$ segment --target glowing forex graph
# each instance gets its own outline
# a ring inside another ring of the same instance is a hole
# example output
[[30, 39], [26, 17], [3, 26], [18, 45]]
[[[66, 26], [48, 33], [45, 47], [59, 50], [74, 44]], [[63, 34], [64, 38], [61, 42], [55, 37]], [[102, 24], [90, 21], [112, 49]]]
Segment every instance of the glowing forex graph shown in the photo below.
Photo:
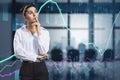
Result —
[[99, 54], [103, 55], [108, 46], [108, 44], [112, 35], [113, 28], [115, 24], [118, 19], [118, 18], [120, 15], [120, 10], [115, 18], [115, 20], [113, 22], [111, 32], [110, 30], [109, 35], [106, 41], [105, 47], [104, 50]]
[[[88, 45], [93, 45], [93, 47], [98, 51], [99, 51], [101, 52], [99, 54], [102, 56], [107, 48], [108, 47], [108, 43], [111, 37], [113, 28], [115, 23], [120, 15], [120, 11], [119, 11], [112, 25], [112, 28], [110, 32], [109, 31], [109, 35], [106, 41], [105, 47], [103, 51], [101, 51], [99, 50], [101, 49], [98, 49], [94, 43], [85, 43]], [[39, 8], [38, 13], [39, 14], [44, 6], [46, 6], [46, 4], [51, 3], [55, 4], [58, 9], [59, 12], [61, 16], [63, 23], [64, 25], [65, 23], [65, 22], [64, 18], [62, 14], [62, 12], [59, 6], [55, 1], [51, 0], [48, 0]], [[2, 63], [11, 59], [16, 56], [14, 55], [13, 55], [9, 56], [9, 57], [2, 60], [0, 60], [0, 64], [2, 64]], [[0, 71], [0, 73], [8, 67], [12, 67], [14, 64], [15, 66], [15, 64], [17, 61], [13, 62], [11, 65], [7, 65], [3, 67]], [[13, 75], [15, 72], [14, 70], [13, 72], [6, 74], [0, 74], [0, 77], [4, 77]], [[65, 69], [63, 68], [58, 68], [57, 64], [54, 64], [58, 71], [61, 72]], [[66, 29], [70, 31], [70, 29], [69, 28], [65, 26]]]
[[[5, 65], [0, 71], [0, 73], [2, 73], [2, 71], [3, 71], [7, 68], [11, 68], [20, 60], [15, 60], [17, 61], [11, 62], [13, 63], [9, 65]], [[0, 77], [5, 77], [13, 75], [16, 71], [17, 70], [14, 71], [9, 73], [3, 74], [0, 74]]]
[[5, 65], [0, 71], [0, 73], [5, 69], [8, 67], [11, 67], [12, 69], [13, 65], [15, 65], [18, 60], [14, 61], [11, 65]]
[[[64, 25], [65, 25], [65, 21], [60, 8], [57, 3], [58, 2], [56, 2], [52, 0], [48, 0], [39, 8], [38, 13], [39, 14], [44, 6], [46, 6], [46, 4], [50, 3], [50, 2], [56, 5], [57, 8], [60, 14]], [[64, 27], [68, 30], [71, 30], [66, 26]]]
[[[64, 17], [63, 16], [60, 8], [56, 2], [52, 0], [48, 0], [39, 8], [38, 13], [39, 14], [44, 6], [46, 6], [46, 4], [50, 3], [50, 2], [54, 4], [55, 4], [58, 9], [64, 24], [65, 24]], [[102, 56], [107, 48], [109, 40], [112, 34], [113, 27], [118, 18], [120, 14], [120, 10], [116, 17], [113, 23], [112, 28], [109, 34], [108, 39], [107, 41], [106, 39], [106, 45], [104, 51], [101, 51], [100, 54], [100, 56], [101, 54]], [[0, 60], [0, 64], [8, 60], [9, 60], [15, 56], [16, 55], [12, 55], [7, 58], [2, 60]], [[94, 43], [85, 43], [89, 45], [90, 44], [92, 44], [93, 45], [95, 49], [99, 51], [98, 47], [97, 49]], [[67, 30], [71, 30], [69, 29], [66, 27]]]

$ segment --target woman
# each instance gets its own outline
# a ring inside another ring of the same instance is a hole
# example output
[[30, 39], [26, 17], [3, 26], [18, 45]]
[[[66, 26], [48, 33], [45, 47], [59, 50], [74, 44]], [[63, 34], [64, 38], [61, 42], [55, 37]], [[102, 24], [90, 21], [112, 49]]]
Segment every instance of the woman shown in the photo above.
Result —
[[50, 43], [49, 33], [45, 28], [41, 27], [41, 26], [38, 20], [38, 14], [36, 9], [34, 5], [26, 5], [23, 9], [22, 11], [23, 13], [24, 20], [26, 21], [26, 25], [25, 25], [18, 29], [16, 31], [14, 39], [14, 52], [17, 58], [21, 60], [22, 61], [22, 65], [21, 66], [19, 75], [20, 79], [21, 80], [48, 80], [48, 71], [46, 66], [45, 63], [44, 59], [48, 57], [48, 54], [47, 53], [49, 49], [49, 41]]

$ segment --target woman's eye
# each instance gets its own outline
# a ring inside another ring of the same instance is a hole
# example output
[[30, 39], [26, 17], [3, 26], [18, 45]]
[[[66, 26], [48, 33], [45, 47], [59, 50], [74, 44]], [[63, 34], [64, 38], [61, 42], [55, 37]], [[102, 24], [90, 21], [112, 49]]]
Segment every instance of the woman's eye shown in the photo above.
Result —
[[27, 12], [30, 14], [32, 14], [32, 12]]

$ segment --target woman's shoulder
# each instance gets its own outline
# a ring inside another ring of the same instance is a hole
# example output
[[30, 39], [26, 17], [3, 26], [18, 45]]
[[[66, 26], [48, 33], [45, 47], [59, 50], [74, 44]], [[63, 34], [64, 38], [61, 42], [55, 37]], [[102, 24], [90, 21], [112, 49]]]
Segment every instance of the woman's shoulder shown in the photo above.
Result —
[[25, 28], [26, 25], [24, 25], [20, 27], [16, 30], [16, 32], [20, 32], [26, 29]]

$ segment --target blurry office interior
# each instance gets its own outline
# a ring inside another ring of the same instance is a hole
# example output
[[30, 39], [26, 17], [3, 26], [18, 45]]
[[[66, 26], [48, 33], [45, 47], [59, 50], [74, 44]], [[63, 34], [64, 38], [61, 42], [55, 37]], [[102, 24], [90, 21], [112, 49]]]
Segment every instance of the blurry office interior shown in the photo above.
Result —
[[[49, 79], [52, 80], [119, 80], [120, 78], [120, 23], [120, 0], [0, 0], [0, 80], [19, 80], [19, 70], [21, 63], [18, 59], [15, 58], [5, 61], [5, 57], [6, 58], [14, 54], [13, 49], [13, 40], [15, 31], [23, 25], [25, 24], [25, 21], [23, 20], [22, 13], [20, 13], [20, 8], [27, 4], [35, 4], [38, 10], [40, 10], [39, 16], [39, 20], [42, 26], [46, 28], [49, 31], [51, 40], [50, 41], [50, 49], [48, 53], [50, 58], [46, 62], [47, 67], [49, 72]], [[42, 5], [46, 3], [46, 5]]]

